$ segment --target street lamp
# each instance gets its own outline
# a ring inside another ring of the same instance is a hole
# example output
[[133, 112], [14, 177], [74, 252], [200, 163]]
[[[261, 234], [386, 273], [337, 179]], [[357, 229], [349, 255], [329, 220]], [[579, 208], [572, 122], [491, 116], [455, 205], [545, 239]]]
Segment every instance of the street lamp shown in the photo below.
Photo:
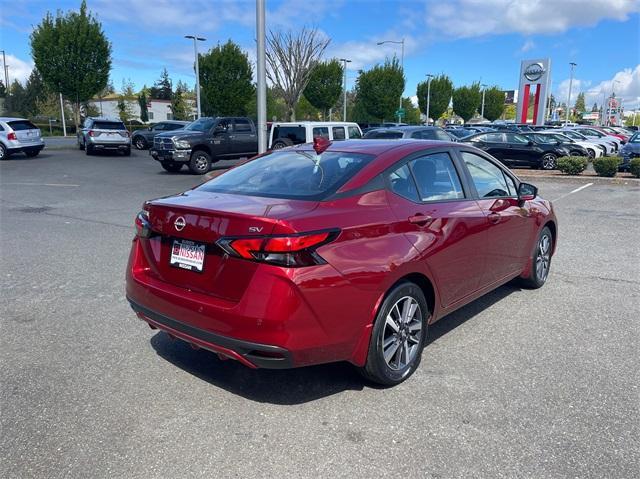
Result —
[[486, 84], [481, 84], [482, 89], [483, 87], [482, 94], [481, 115], [482, 119], [484, 120], [484, 112], [485, 100], [485, 96]]
[[5, 87], [8, 92], [9, 87], [8, 70], [8, 66], [6, 63], [6, 59], [5, 52], [4, 50], [0, 50], [2, 53], [3, 62], [3, 66], [5, 81]]
[[198, 120], [201, 116], [201, 108], [200, 93], [199, 70], [199, 59], [197, 45], [197, 41], [206, 41], [206, 38], [199, 37], [192, 35], [185, 35], [184, 39], [185, 38], [193, 40], [194, 46], [195, 63], [196, 85], [197, 114]]
[[435, 76], [431, 74], [426, 74], [427, 78], [428, 89], [427, 96], [426, 114], [427, 120], [427, 125], [431, 124], [430, 123], [429, 119], [430, 109], [430, 89], [431, 79]]
[[339, 59], [339, 60], [343, 62], [344, 78], [344, 89], [343, 112], [343, 121], [346, 122], [347, 100], [347, 63], [351, 63], [351, 60], [343, 58]]
[[[386, 43], [401, 44], [402, 48], [401, 49], [401, 69], [404, 76], [404, 52], [405, 40], [404, 38], [400, 41], [396, 41], [388, 40], [377, 42], [377, 45], [382, 45]], [[401, 114], [400, 114], [402, 107], [402, 100], [403, 90], [400, 95], [398, 114], [398, 122], [401, 123]]]
[[570, 62], [570, 82], [569, 87], [568, 96], [565, 115], [565, 126], [568, 124], [569, 118], [570, 105], [571, 97], [572, 84], [573, 80], [574, 69], [577, 64], [578, 63]]

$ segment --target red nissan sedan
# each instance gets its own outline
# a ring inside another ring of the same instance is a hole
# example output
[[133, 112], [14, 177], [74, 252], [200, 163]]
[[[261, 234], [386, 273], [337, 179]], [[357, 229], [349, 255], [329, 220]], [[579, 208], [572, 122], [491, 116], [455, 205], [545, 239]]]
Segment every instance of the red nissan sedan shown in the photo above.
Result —
[[471, 146], [445, 142], [413, 140], [352, 140], [335, 142], [322, 141], [274, 151], [257, 157], [185, 193], [146, 202], [135, 219], [136, 229], [127, 269], [126, 297], [137, 315], [153, 328], [254, 368], [289, 368], [336, 361], [351, 361], [369, 380], [394, 386], [409, 377], [418, 367], [430, 324], [516, 277], [527, 287], [540, 288], [547, 279], [557, 240], [557, 221], [550, 202], [537, 196], [537, 187], [522, 182], [494, 158]]

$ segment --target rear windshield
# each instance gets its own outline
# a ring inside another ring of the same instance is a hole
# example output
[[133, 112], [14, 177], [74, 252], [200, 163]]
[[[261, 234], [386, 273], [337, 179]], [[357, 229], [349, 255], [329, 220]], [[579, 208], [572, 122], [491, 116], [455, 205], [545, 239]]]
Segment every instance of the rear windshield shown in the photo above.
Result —
[[[273, 141], [277, 140], [275, 139], [285, 138], [289, 139], [294, 145], [299, 144], [306, 143], [306, 131], [304, 126], [275, 126], [273, 133]], [[327, 131], [327, 138], [328, 136], [328, 129]]]
[[25, 130], [38, 129], [34, 124], [27, 120], [17, 120], [15, 121], [9, 121], [8, 124], [14, 131], [21, 131]]
[[197, 188], [201, 191], [227, 193], [256, 196], [319, 201], [331, 195], [373, 159], [374, 155], [328, 151], [319, 156], [312, 150], [286, 150], [275, 151], [239, 166]]
[[403, 133], [399, 131], [374, 131], [366, 132], [364, 138], [369, 139], [398, 139], [403, 137]]
[[120, 122], [115, 122], [95, 121], [92, 127], [93, 129], [110, 130], [126, 130], [126, 128], [124, 124]]

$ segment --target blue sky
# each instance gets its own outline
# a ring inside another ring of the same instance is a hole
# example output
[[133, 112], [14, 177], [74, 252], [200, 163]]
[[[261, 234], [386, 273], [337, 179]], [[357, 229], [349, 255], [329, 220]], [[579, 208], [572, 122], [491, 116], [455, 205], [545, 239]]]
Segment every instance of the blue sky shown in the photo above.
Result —
[[[640, 0], [313, 0], [267, 0], [267, 28], [276, 29], [298, 28], [304, 24], [314, 26], [332, 40], [325, 56], [350, 58], [349, 87], [353, 84], [358, 69], [366, 69], [401, 50], [397, 45], [376, 46], [377, 41], [405, 39], [406, 96], [415, 95], [416, 85], [428, 73], [447, 73], [456, 86], [478, 81], [506, 89], [516, 89], [521, 59], [551, 57], [553, 90], [560, 100], [567, 99], [569, 62], [577, 62], [573, 92], [585, 91], [589, 105], [596, 101], [601, 102], [603, 92], [609, 93], [613, 86], [627, 109], [640, 108]], [[113, 84], [119, 89], [124, 77], [130, 79], [139, 87], [153, 83], [165, 65], [174, 79], [194, 84], [192, 44], [182, 36], [195, 33], [208, 38], [201, 50], [232, 38], [255, 59], [255, 1], [249, 0], [88, 0], [88, 6], [103, 23], [103, 27], [113, 46]], [[0, 0], [0, 48], [7, 51], [10, 77], [26, 78], [32, 66], [29, 48], [29, 33], [48, 10], [78, 8], [80, 1]]]

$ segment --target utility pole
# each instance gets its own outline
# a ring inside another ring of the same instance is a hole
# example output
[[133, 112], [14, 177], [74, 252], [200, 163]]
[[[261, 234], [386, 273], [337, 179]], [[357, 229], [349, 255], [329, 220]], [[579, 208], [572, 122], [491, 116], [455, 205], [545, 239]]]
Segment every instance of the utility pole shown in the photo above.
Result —
[[346, 122], [347, 102], [347, 63], [351, 63], [351, 60], [343, 58], [339, 60], [343, 62], [344, 83], [344, 87], [343, 110], [343, 121]]
[[[404, 77], [404, 52], [405, 40], [404, 38], [400, 41], [394, 41], [388, 40], [377, 42], [377, 45], [382, 45], [386, 43], [401, 44], [401, 70]], [[400, 112], [402, 108], [402, 97], [404, 92], [402, 91], [400, 95], [399, 103], [398, 116], [398, 122], [401, 123], [401, 116]]]
[[3, 69], [5, 81], [5, 87], [8, 92], [9, 86], [8, 71], [8, 67], [6, 63], [6, 57], [5, 52], [6, 51], [2, 50], [3, 64]]
[[265, 37], [265, 0], [256, 0], [256, 21], [257, 43], [257, 91], [258, 151], [259, 155], [267, 151], [267, 132], [266, 117], [267, 113], [266, 98], [266, 70]]
[[484, 119], [484, 112], [485, 100], [485, 96], [486, 84], [481, 84], [482, 89], [483, 87], [482, 94], [481, 115], [482, 119]]
[[[427, 127], [430, 123], [430, 116], [429, 118], [430, 112], [430, 91], [431, 79], [432, 79], [434, 75], [432, 74], [426, 74], [427, 78], [428, 87], [427, 98], [426, 112], [427, 122]], [[434, 123], [435, 125], [435, 120]]]
[[66, 137], [67, 135], [66, 126], [66, 122], [65, 118], [63, 100], [62, 94], [60, 91], [59, 96], [60, 100], [61, 116], [63, 128], [63, 136]]
[[571, 98], [572, 85], [573, 79], [574, 69], [577, 64], [573, 62], [570, 62], [570, 81], [568, 95], [566, 112], [565, 113], [565, 127], [568, 123], [569, 119], [570, 104]]
[[197, 41], [206, 41], [206, 38], [199, 37], [192, 35], [185, 35], [185, 38], [189, 39], [193, 39], [195, 60], [196, 87], [197, 113], [198, 120], [201, 116], [201, 106], [200, 93], [199, 70], [199, 58], [197, 46]]

